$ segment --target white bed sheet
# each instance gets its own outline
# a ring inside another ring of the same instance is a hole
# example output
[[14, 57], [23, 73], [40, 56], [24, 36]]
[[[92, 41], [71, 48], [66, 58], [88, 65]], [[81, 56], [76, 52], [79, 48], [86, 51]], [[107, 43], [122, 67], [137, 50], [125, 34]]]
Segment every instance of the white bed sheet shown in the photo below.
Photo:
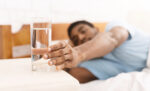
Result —
[[80, 89], [80, 91], [150, 91], [150, 50], [149, 53], [147, 63], [147, 67], [149, 68], [145, 68], [142, 72], [138, 72], [122, 73], [120, 74], [115, 77], [109, 79], [104, 81], [98, 80], [93, 81], [85, 84], [81, 84]]
[[93, 81], [85, 84], [81, 84], [81, 88], [80, 91], [150, 91], [150, 69], [145, 69], [141, 72], [137, 72], [125, 73], [120, 74], [117, 76], [104, 81], [98, 80]]

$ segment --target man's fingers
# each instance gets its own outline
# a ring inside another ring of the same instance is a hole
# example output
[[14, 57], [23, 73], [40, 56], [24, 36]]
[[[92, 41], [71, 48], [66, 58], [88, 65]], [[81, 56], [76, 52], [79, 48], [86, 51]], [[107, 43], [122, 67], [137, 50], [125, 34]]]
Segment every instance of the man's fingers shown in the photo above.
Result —
[[32, 54], [35, 55], [42, 55], [46, 54], [50, 51], [52, 50], [49, 48], [33, 48], [32, 50]]
[[56, 69], [59, 70], [61, 70], [67, 68], [71, 68], [72, 66], [70, 62], [72, 61], [65, 61], [67, 62], [62, 63], [64, 64], [56, 65]]
[[59, 49], [65, 48], [67, 44], [63, 41], [62, 41], [57, 44], [55, 44], [51, 46], [50, 45], [51, 51], [55, 51]]
[[66, 55], [52, 59], [51, 58], [51, 63], [50, 61], [49, 65], [59, 65], [64, 63], [64, 62], [72, 60], [73, 58], [71, 54], [68, 54]]
[[65, 56], [64, 54], [64, 58], [67, 62], [68, 61], [73, 59], [73, 55], [71, 54], [66, 54]]
[[63, 48], [65, 49], [60, 49], [56, 51], [54, 51], [48, 54], [49, 59], [50, 58], [59, 57], [64, 55], [69, 54], [72, 52], [70, 48], [68, 47]]
[[65, 61], [64, 57], [59, 57], [51, 60], [54, 66], [55, 65], [59, 65], [65, 62]]
[[[32, 54], [35, 55], [44, 55], [44, 56], [45, 59], [50, 58], [47, 56], [51, 56], [48, 54], [51, 54], [53, 50], [54, 51], [67, 47], [66, 46], [67, 44], [63, 41], [59, 43], [51, 46], [47, 48], [33, 48], [32, 50]], [[56, 53], [54, 55], [58, 56], [56, 54]], [[43, 54], [47, 54], [45, 55]]]

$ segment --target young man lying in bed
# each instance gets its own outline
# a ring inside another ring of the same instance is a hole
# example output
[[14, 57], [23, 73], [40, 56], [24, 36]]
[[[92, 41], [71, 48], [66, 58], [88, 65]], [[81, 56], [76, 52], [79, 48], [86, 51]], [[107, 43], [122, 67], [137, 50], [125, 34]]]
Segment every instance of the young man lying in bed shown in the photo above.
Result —
[[71, 24], [68, 29], [68, 35], [74, 46], [74, 47], [71, 46], [63, 41], [57, 44], [50, 46], [48, 50], [50, 50], [44, 56], [45, 60], [50, 58], [53, 59], [47, 63], [50, 65], [56, 65], [58, 69], [60, 69], [71, 68], [68, 72], [82, 83], [88, 82], [97, 79], [104, 80], [117, 75], [120, 73], [125, 72], [140, 71], [144, 68], [146, 67], [146, 62], [148, 54], [148, 52], [150, 44], [150, 38], [145, 34], [134, 27], [125, 23], [119, 22], [110, 22], [106, 27], [105, 32], [98, 32], [97, 28], [93, 26], [93, 24], [86, 21], [78, 21]]

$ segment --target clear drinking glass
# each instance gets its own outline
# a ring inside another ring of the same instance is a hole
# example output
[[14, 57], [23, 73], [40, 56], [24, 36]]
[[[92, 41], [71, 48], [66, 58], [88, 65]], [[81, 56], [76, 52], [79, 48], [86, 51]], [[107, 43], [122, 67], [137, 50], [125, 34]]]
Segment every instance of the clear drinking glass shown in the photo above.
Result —
[[47, 63], [48, 63], [48, 61], [43, 59], [42, 57], [44, 56], [40, 54], [33, 54], [33, 50], [44, 50], [48, 48], [49, 45], [50, 47], [51, 37], [51, 22], [50, 18], [44, 17], [37, 17], [33, 18], [33, 20], [31, 26], [31, 53], [32, 67], [32, 71], [49, 71], [50, 68], [49, 67]]

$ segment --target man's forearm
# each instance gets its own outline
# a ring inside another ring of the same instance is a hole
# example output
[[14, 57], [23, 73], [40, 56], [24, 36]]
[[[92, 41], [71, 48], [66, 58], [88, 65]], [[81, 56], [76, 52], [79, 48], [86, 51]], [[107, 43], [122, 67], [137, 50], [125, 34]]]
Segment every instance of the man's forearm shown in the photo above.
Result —
[[76, 48], [74, 49], [78, 51], [80, 59], [80, 61], [84, 61], [87, 60], [94, 58], [101, 57], [112, 51], [115, 47], [116, 45], [116, 41], [112, 39], [110, 35], [108, 34], [110, 33], [99, 33], [101, 34], [96, 34], [98, 35], [91, 40], [79, 46], [73, 48]]

